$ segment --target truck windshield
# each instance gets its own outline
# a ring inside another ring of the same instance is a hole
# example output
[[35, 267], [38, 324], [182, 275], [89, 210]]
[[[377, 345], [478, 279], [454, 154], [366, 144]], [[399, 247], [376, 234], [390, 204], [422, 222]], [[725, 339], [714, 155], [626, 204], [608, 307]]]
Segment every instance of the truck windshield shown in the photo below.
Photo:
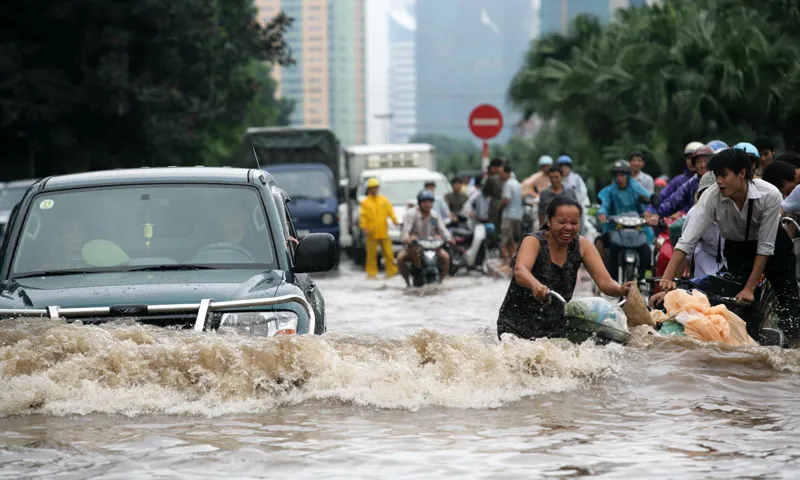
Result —
[[34, 198], [25, 214], [22, 236], [16, 246], [12, 268], [13, 276], [42, 272], [76, 271], [95, 272], [145, 270], [150, 267], [166, 270], [196, 265], [206, 268], [276, 268], [276, 253], [258, 190], [249, 186], [172, 184], [152, 186], [119, 186], [41, 193]]
[[12, 188], [7, 188], [0, 190], [0, 211], [11, 211], [17, 203], [21, 200], [28, 188], [29, 187], [16, 187]]
[[287, 192], [292, 199], [306, 198], [311, 199], [327, 199], [335, 196], [335, 192], [331, 176], [326, 172], [322, 170], [302, 170], [298, 171], [271, 171], [269, 172], [283, 190]]
[[[393, 205], [400, 205], [405, 204], [409, 201], [416, 203], [416, 198], [418, 194], [424, 187], [424, 180], [389, 180], [381, 182], [379, 193], [387, 197]], [[449, 190], [449, 186], [445, 180], [436, 180], [436, 194], [444, 196]], [[366, 189], [364, 185], [363, 190], [366, 195]]]

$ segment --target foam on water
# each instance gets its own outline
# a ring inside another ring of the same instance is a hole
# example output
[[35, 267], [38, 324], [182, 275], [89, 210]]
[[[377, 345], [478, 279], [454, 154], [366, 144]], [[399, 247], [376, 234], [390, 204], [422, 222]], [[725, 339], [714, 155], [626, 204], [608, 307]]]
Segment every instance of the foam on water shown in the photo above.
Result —
[[0, 415], [39, 413], [58, 415], [100, 413], [136, 415], [153, 413], [215, 415], [269, 410], [278, 406], [313, 400], [324, 400], [393, 409], [416, 409], [427, 406], [458, 408], [495, 408], [531, 395], [576, 389], [592, 380], [619, 372], [626, 350], [622, 347], [600, 347], [590, 343], [578, 346], [564, 340], [508, 341], [500, 343], [490, 334], [447, 335], [426, 329], [404, 338], [391, 339], [369, 336], [284, 337], [271, 339], [170, 330], [124, 322], [94, 326], [39, 320], [0, 321]]

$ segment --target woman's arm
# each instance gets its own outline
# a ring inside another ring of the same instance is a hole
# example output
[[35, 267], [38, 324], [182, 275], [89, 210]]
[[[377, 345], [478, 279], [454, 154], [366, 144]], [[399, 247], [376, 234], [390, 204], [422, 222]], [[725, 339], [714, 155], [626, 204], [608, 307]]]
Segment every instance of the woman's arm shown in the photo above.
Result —
[[546, 294], [549, 288], [538, 280], [531, 272], [538, 256], [541, 245], [538, 239], [533, 236], [526, 236], [523, 240], [518, 252], [514, 269], [514, 281], [521, 286], [530, 289], [533, 293], [536, 299], [542, 301], [546, 300]]
[[594, 245], [586, 238], [580, 236], [580, 245], [582, 260], [588, 271], [602, 293], [611, 296], [626, 296], [628, 292], [629, 288], [621, 285], [614, 281], [608, 272], [599, 253]]

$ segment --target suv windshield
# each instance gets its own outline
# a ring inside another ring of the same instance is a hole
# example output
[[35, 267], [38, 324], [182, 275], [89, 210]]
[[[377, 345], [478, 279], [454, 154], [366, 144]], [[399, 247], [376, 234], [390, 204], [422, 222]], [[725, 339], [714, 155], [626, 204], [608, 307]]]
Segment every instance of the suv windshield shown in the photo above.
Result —
[[[416, 198], [420, 191], [424, 189], [425, 180], [385, 180], [380, 183], [379, 194], [386, 196], [393, 205], [403, 205], [412, 200], [416, 205]], [[440, 179], [436, 181], [435, 194], [443, 196], [450, 191], [450, 187], [446, 181]], [[361, 186], [361, 195], [366, 195], [366, 180], [364, 180]]]
[[322, 170], [301, 170], [299, 171], [270, 171], [270, 173], [281, 188], [288, 193], [292, 199], [302, 198], [321, 199], [329, 198], [334, 196], [333, 180], [329, 174]]
[[275, 250], [258, 190], [247, 186], [209, 185], [149, 185], [106, 187], [41, 193], [34, 198], [25, 216], [23, 231], [14, 256], [12, 271], [16, 277], [32, 272], [107, 271], [122, 271], [152, 268], [179, 269], [183, 266], [215, 268], [275, 268]]
[[12, 188], [7, 188], [0, 190], [0, 212], [12, 210], [17, 203], [23, 198], [25, 192], [27, 191], [28, 187], [16, 187]]

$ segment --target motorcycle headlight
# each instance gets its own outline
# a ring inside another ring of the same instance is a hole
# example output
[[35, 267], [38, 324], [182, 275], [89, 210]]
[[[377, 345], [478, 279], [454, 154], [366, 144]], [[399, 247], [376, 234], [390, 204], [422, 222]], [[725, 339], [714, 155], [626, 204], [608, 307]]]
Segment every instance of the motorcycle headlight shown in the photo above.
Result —
[[334, 215], [330, 213], [324, 213], [321, 218], [322, 223], [326, 225], [330, 225], [334, 223], [335, 219]]
[[297, 333], [298, 317], [296, 313], [289, 311], [280, 311], [278, 312], [243, 312], [227, 313], [223, 314], [220, 322], [219, 331], [223, 333], [229, 332], [233, 332], [241, 334], [271, 337], [277, 335], [288, 335]]

